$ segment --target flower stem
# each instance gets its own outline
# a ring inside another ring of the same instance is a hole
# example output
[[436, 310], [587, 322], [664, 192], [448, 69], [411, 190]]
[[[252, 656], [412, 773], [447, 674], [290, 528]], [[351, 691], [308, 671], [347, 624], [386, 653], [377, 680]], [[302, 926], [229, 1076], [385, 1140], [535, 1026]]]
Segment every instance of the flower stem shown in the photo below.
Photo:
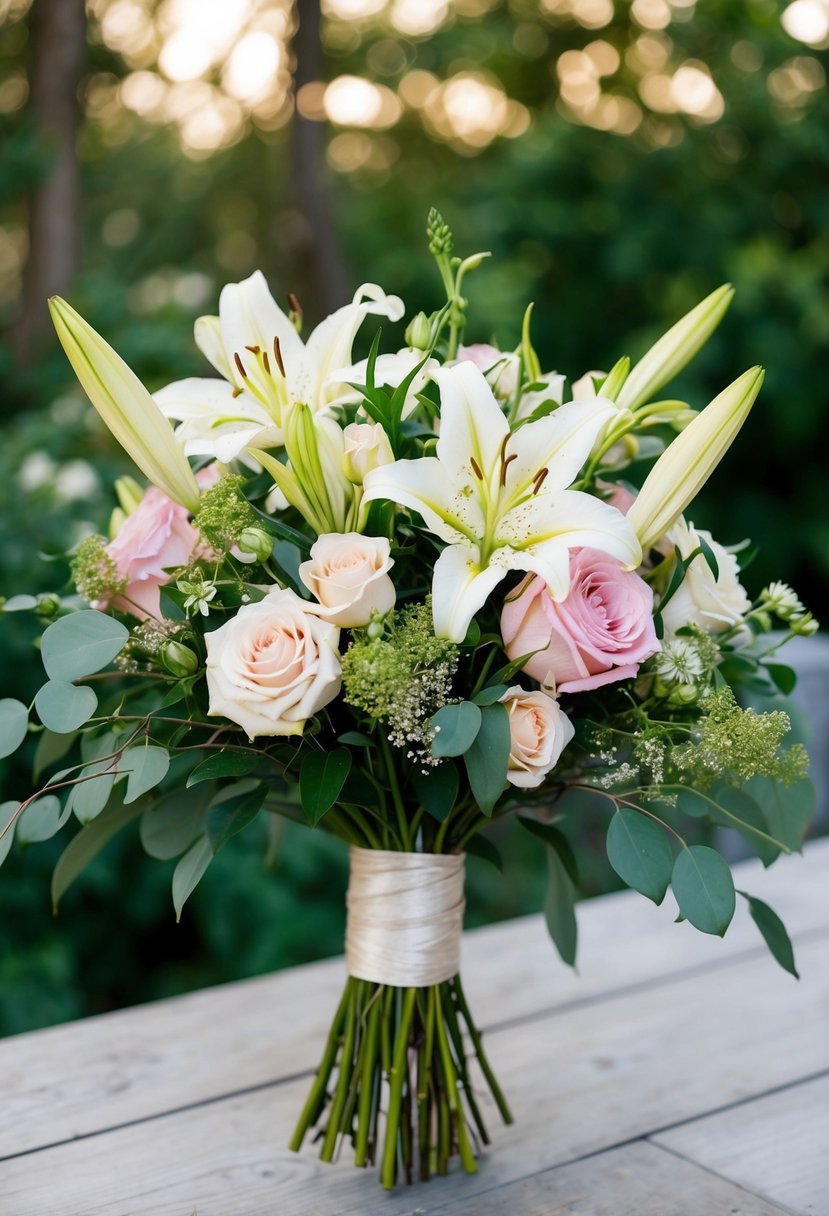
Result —
[[404, 991], [401, 1014], [395, 1039], [384, 1150], [381, 1171], [381, 1182], [385, 1189], [390, 1190], [394, 1188], [397, 1172], [397, 1143], [402, 1101], [403, 1087], [408, 1077], [407, 1058], [410, 1030], [416, 1001], [417, 989], [409, 988]]
[[322, 1059], [313, 1084], [288, 1147], [293, 1151], [299, 1151], [307, 1130], [318, 1118], [324, 1106], [327, 1085], [336, 1060], [342, 1028], [345, 1021], [351, 985], [354, 981], [349, 977], [328, 1036]]

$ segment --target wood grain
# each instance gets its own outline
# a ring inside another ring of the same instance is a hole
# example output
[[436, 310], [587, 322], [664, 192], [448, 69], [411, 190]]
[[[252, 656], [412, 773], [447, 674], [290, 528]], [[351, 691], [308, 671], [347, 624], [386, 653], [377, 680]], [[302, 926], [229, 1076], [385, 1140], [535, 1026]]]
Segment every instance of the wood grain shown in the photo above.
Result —
[[[3, 1079], [3, 1101], [0, 1105], [0, 1158], [109, 1128], [313, 1070], [345, 975], [341, 958], [1, 1041], [0, 1075]], [[675, 908], [668, 901], [659, 909], [631, 892], [586, 902], [579, 909], [581, 941], [578, 975], [563, 966], [555, 955], [540, 917], [523, 918], [468, 933], [464, 938], [463, 972], [467, 993], [481, 1025], [494, 1027], [549, 1011], [589, 1005], [612, 993], [669, 983], [673, 977], [721, 965], [745, 955], [761, 959], [759, 984], [775, 972], [743, 907], [724, 941], [700, 935], [686, 924], [674, 925]], [[772, 903], [797, 938], [827, 923], [825, 875], [829, 866], [829, 842], [815, 842], [803, 858], [786, 858], [766, 873], [756, 861], [737, 866], [738, 883]]]
[[[618, 993], [588, 1006], [561, 1008], [524, 1024], [490, 1032], [490, 1054], [511, 1095], [517, 1121], [511, 1128], [497, 1127], [490, 1107], [487, 1113], [496, 1135], [474, 1178], [458, 1174], [388, 1198], [379, 1193], [374, 1175], [355, 1170], [346, 1159], [334, 1168], [321, 1165], [310, 1146], [297, 1157], [283, 1148], [305, 1090], [305, 1081], [287, 1082], [6, 1161], [0, 1169], [0, 1211], [11, 1216], [203, 1216], [329, 1216], [349, 1212], [391, 1216], [466, 1202], [506, 1184], [611, 1148], [805, 1079], [817, 1070], [829, 1070], [829, 1041], [824, 1010], [829, 999], [829, 939], [803, 943], [799, 954], [805, 980], [799, 985], [760, 956], [634, 992]], [[546, 1209], [530, 1204], [527, 1216]], [[700, 1208], [706, 1216], [719, 1210]], [[768, 1211], [759, 1203], [754, 1214]]]
[[[730, 1179], [754, 1190], [804, 1216], [825, 1216], [829, 1211], [829, 1079], [828, 1075], [760, 1098], [735, 1109], [686, 1124], [656, 1137], [656, 1142]], [[829, 1031], [829, 1007], [824, 1006], [824, 1024]]]

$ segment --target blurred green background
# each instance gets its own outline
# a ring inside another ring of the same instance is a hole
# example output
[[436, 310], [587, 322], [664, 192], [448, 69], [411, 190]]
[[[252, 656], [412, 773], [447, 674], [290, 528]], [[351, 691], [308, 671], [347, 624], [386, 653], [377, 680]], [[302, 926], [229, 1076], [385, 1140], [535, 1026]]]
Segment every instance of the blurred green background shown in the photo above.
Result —
[[[819, 616], [829, 581], [829, 517], [825, 510], [825, 373], [829, 327], [829, 123], [826, 87], [828, 0], [542, 0], [325, 0], [191, 0], [0, 0], [0, 293], [3, 442], [0, 446], [0, 595], [49, 588], [66, 579], [66, 566], [39, 559], [107, 526], [113, 478], [127, 467], [76, 390], [47, 322], [44, 301], [51, 291], [67, 295], [152, 387], [204, 369], [191, 337], [194, 317], [215, 310], [220, 286], [262, 268], [279, 300], [293, 290], [314, 323], [368, 278], [403, 296], [410, 311], [438, 305], [438, 284], [423, 239], [426, 211], [436, 204], [454, 227], [460, 252], [490, 248], [494, 256], [471, 280], [470, 336], [513, 344], [526, 302], [535, 300], [534, 334], [544, 367], [576, 375], [642, 351], [659, 332], [723, 280], [735, 283], [738, 295], [723, 328], [677, 388], [699, 406], [753, 362], [768, 365], [766, 386], [747, 429], [694, 512], [726, 544], [754, 535], [764, 546], [747, 579], [754, 592], [772, 576], [787, 579]], [[255, 830], [219, 856], [176, 927], [169, 895], [170, 868], [143, 857], [134, 837], [117, 841], [66, 899], [58, 922], [49, 915], [48, 877], [63, 840], [12, 853], [0, 874], [0, 1033], [9, 1033], [333, 953], [341, 942], [345, 866], [335, 841], [287, 825], [266, 871]], [[502, 827], [506, 878], [470, 862], [470, 924], [539, 907], [543, 881], [533, 844]], [[17, 614], [0, 622], [7, 688], [25, 699], [38, 685], [33, 626]], [[601, 858], [601, 826], [571, 825], [583, 847], [588, 892], [612, 885]], [[2, 763], [3, 798], [23, 795], [29, 778], [20, 761]]]

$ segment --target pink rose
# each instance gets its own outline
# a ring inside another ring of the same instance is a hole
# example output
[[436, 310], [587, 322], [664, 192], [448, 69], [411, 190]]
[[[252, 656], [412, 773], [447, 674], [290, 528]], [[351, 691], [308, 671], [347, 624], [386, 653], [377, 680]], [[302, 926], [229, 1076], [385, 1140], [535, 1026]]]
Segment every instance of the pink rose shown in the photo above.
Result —
[[501, 630], [507, 655], [513, 659], [535, 651], [523, 670], [542, 684], [554, 682], [558, 692], [582, 692], [635, 676], [641, 663], [660, 649], [653, 622], [653, 591], [635, 572], [626, 572], [618, 561], [598, 550], [587, 548], [570, 552], [570, 590], [562, 602], [554, 602], [544, 581], [538, 576], [525, 583], [519, 595], [502, 607]]
[[[160, 615], [160, 588], [170, 580], [168, 569], [187, 565], [201, 538], [190, 522], [190, 515], [186, 508], [168, 498], [161, 490], [151, 485], [136, 509], [127, 517], [114, 539], [106, 547], [106, 551], [115, 563], [121, 576], [127, 579], [127, 584], [122, 594], [112, 600], [111, 605], [97, 601], [96, 607], [111, 607], [130, 614], [141, 620]], [[218, 479], [219, 473], [216, 465], [212, 464], [196, 474], [201, 489], [210, 488]]]

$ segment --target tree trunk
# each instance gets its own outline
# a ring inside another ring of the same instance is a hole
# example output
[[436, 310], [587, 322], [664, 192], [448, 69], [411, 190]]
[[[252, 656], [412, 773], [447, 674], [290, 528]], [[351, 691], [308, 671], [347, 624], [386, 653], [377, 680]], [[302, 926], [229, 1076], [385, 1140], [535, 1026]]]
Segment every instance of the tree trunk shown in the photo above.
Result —
[[47, 298], [53, 294], [67, 294], [81, 265], [81, 186], [76, 146], [80, 117], [78, 92], [85, 64], [86, 28], [84, 0], [34, 0], [31, 21], [30, 111], [40, 140], [52, 157], [45, 175], [29, 199], [29, 249], [23, 273], [21, 310], [13, 333], [19, 363], [29, 363], [48, 324]]
[[[330, 193], [326, 181], [324, 123], [306, 118], [296, 109], [292, 129], [292, 164], [295, 199], [304, 223], [304, 236], [298, 253], [301, 275], [312, 293], [315, 310], [325, 314], [346, 303], [350, 295], [347, 275], [333, 217]], [[319, 0], [295, 0], [295, 15], [298, 25], [293, 41], [295, 95], [305, 84], [323, 80], [324, 74], [320, 29], [321, 17]]]

